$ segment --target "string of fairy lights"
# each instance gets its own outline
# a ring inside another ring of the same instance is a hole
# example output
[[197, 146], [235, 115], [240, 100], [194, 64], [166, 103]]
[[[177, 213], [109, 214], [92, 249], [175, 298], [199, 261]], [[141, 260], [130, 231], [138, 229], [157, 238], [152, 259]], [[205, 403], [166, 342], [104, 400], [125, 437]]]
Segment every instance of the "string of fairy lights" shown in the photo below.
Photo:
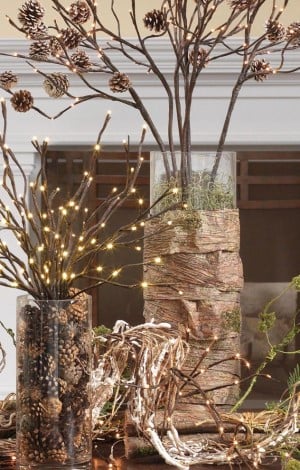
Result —
[[[129, 167], [126, 187], [119, 190], [115, 186], [102, 205], [98, 209], [92, 211], [84, 205], [93, 181], [92, 171], [95, 160], [99, 157], [101, 147], [98, 140], [91, 155], [90, 170], [84, 172], [79, 186], [71, 198], [64, 203], [56, 205], [55, 200], [60, 191], [59, 186], [49, 193], [45, 165], [45, 161], [49, 142], [47, 138], [40, 144], [35, 136], [32, 141], [33, 145], [41, 159], [41, 168], [37, 177], [28, 184], [15, 155], [5, 141], [5, 135], [1, 137], [0, 145], [3, 153], [4, 162], [1, 186], [10, 200], [11, 206], [4, 202], [4, 198], [0, 198], [1, 231], [11, 231], [26, 256], [28, 265], [14, 254], [3, 238], [0, 242], [1, 285], [21, 289], [36, 297], [61, 297], [68, 294], [69, 287], [80, 278], [88, 279], [90, 288], [106, 282], [119, 285], [117, 279], [126, 268], [135, 264], [111, 268], [96, 263], [99, 253], [124, 247], [142, 251], [143, 229], [146, 217], [149, 217], [149, 208], [143, 209], [144, 202], [137, 193], [134, 185], [143, 161], [141, 149], [147, 127], [143, 127], [139, 153], [135, 167]], [[104, 233], [108, 220], [127, 197], [135, 197], [139, 214], [130, 223], [117, 229], [115, 233], [108, 235]], [[13, 164], [17, 167], [23, 176], [24, 191], [18, 195], [13, 172]], [[148, 282], [141, 281], [128, 287], [148, 288]], [[102, 135], [111, 117], [110, 111], [106, 117], [100, 133]], [[6, 105], [3, 99], [1, 103], [3, 116], [6, 122]], [[160, 256], [155, 256], [151, 262], [155, 264], [163, 263]], [[130, 239], [122, 239], [129, 233], [135, 236]], [[172, 221], [166, 220], [166, 229], [171, 225]], [[83, 260], [84, 267], [76, 270]], [[80, 230], [74, 229], [79, 224]]]
[[[283, 0], [280, 5], [272, 2], [263, 33], [255, 39], [250, 38], [253, 25], [264, 2], [253, 0], [196, 1], [187, 28], [182, 18], [182, 2], [163, 2], [161, 9], [148, 12], [142, 19], [148, 35], [141, 34], [134, 0], [129, 15], [138, 40], [132, 42], [123, 38], [114, 0], [110, 4], [117, 26], [115, 31], [104, 25], [101, 10], [95, 0], [77, 1], [67, 8], [58, 0], [52, 0], [56, 13], [68, 28], [61, 29], [56, 21], [49, 30], [42, 22], [44, 7], [35, 0], [28, 5], [28, 0], [19, 11], [19, 25], [7, 16], [10, 24], [35, 43], [35, 56], [12, 53], [13, 57], [27, 61], [37, 75], [44, 78], [44, 90], [54, 98], [66, 96], [72, 102], [53, 116], [36, 106], [33, 95], [27, 90], [11, 91], [19, 79], [8, 71], [0, 76], [1, 85], [11, 97], [11, 103], [16, 111], [26, 112], [32, 109], [48, 119], [56, 119], [82, 103], [102, 98], [111, 100], [138, 110], [163, 154], [167, 147], [174, 154], [174, 134], [178, 135], [180, 150], [191, 149], [191, 104], [195, 84], [200, 72], [221, 58], [236, 56], [241, 60], [217, 149], [217, 156], [223, 149], [232, 112], [242, 85], [251, 78], [259, 82], [279, 72], [290, 73], [300, 69], [284, 67], [286, 53], [300, 46], [300, 25], [296, 22], [284, 27], [279, 21], [290, 0]], [[131, 418], [141, 433], [169, 463], [183, 469], [194, 463], [244, 463], [258, 467], [266, 457], [274, 458], [276, 451], [289, 460], [297, 444], [294, 437], [298, 430], [299, 395], [295, 386], [283, 409], [275, 411], [265, 424], [265, 433], [257, 439], [253, 439], [255, 427], [241, 416], [222, 417], [206, 389], [202, 389], [195, 378], [224, 361], [237, 361], [250, 369], [250, 363], [237, 352], [221, 360], [204, 366], [204, 362], [220, 339], [214, 336], [189, 376], [180, 370], [188, 347], [184, 339], [170, 332], [170, 325], [150, 323], [133, 328], [116, 329], [107, 340], [107, 349], [94, 371], [96, 400], [104, 400], [101, 387], [106, 384], [117, 410], [128, 397]], [[91, 153], [90, 168], [83, 173], [81, 182], [72, 197], [56, 205], [60, 189], [49, 190], [45, 165], [49, 139], [40, 142], [34, 136], [32, 143], [41, 160], [41, 168], [35, 180], [29, 183], [13, 151], [6, 142], [6, 102], [1, 98], [1, 106], [4, 123], [0, 144], [4, 163], [0, 202], [1, 232], [10, 231], [26, 258], [17, 256], [2, 236], [0, 242], [0, 285], [23, 290], [36, 298], [64, 298], [71, 295], [77, 295], [85, 289], [71, 293], [70, 288], [81, 278], [86, 278], [90, 288], [106, 282], [125, 287], [120, 278], [126, 267], [105, 265], [98, 262], [98, 255], [125, 247], [140, 252], [144, 238], [143, 230], [146, 220], [152, 217], [151, 208], [146, 208], [135, 185], [143, 161], [142, 150], [147, 126], [142, 127], [135, 166], [128, 163], [126, 170], [127, 180], [124, 189], [114, 187], [99, 209], [91, 210], [86, 203], [88, 194], [93, 184], [93, 168], [101, 153], [102, 136], [111, 118], [111, 112], [107, 113]], [[221, 440], [221, 445], [198, 438], [196, 445], [185, 444], [179, 437], [173, 421], [173, 413], [177, 398], [186, 395], [186, 385], [193, 386], [193, 393], [198, 396], [213, 420]], [[158, 78], [168, 98], [167, 145], [130, 78], [118, 66], [111, 56], [116, 51], [129, 61]], [[175, 60], [173, 89], [165, 77], [163, 70], [147, 49], [148, 41], [156, 37], [169, 37]], [[139, 214], [134, 220], [111, 235], [107, 235], [105, 230], [110, 218], [128, 197], [134, 199]], [[71, 75], [76, 75], [90, 92], [79, 96], [71, 92], [67, 75], [46, 73], [32, 62], [36, 61], [63, 67]], [[102, 418], [96, 417], [96, 432], [101, 438], [107, 429], [118, 440], [121, 429], [114, 427], [111, 413]], [[165, 427], [169, 443], [164, 442], [155, 420], [160, 406], [166, 408]], [[229, 6], [228, 19], [212, 29], [211, 22], [221, 4]], [[103, 90], [91, 81], [93, 73], [104, 73], [109, 79]], [[165, 160], [166, 178], [178, 173], [177, 162], [173, 159], [171, 165]], [[93, 55], [80, 55], [86, 61], [75, 64], [73, 49], [80, 49]], [[23, 181], [23, 191], [19, 194], [14, 175], [14, 167], [18, 170]], [[179, 70], [185, 79], [185, 107], [181, 101]], [[233, 420], [235, 428], [232, 439], [226, 437], [227, 420]], [[126, 364], [133, 364], [130, 379], [126, 381], [122, 375]], [[157, 253], [149, 263], [163, 266], [163, 255]], [[233, 46], [228, 40], [239, 33], [244, 33], [240, 43]], [[272, 54], [280, 57], [275, 67], [267, 61]], [[175, 281], [169, 286], [177, 291], [178, 296], [185, 296]], [[166, 213], [164, 230], [169, 230], [173, 223]], [[152, 287], [146, 280], [133, 285], [145, 289]], [[50, 54], [45, 46], [54, 39], [56, 46]], [[100, 46], [99, 33], [109, 38], [104, 46]], [[79, 16], [74, 16], [73, 5], [81, 7]], [[128, 141], [123, 141], [125, 156], [129, 151]], [[173, 187], [168, 194], [176, 196], [179, 188]], [[242, 381], [234, 376], [233, 384], [237, 385]], [[190, 330], [186, 326], [185, 334], [188, 341]], [[180, 165], [188, 167], [188, 161], [182, 160]], [[118, 392], [126, 390], [121, 399]], [[271, 379], [268, 374], [260, 373], [264, 377]], [[218, 49], [222, 43], [226, 50]], [[182, 209], [189, 209], [185, 202]], [[174, 121], [178, 128], [174, 131]]]

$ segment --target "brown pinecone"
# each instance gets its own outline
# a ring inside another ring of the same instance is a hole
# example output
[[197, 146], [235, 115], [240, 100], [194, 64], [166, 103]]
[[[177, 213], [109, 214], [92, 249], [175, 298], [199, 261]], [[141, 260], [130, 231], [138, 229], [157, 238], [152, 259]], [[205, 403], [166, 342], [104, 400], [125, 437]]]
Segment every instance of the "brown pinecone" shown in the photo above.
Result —
[[162, 11], [157, 9], [153, 9], [152, 11], [146, 13], [143, 19], [143, 20], [145, 27], [152, 31], [154, 28], [155, 32], [163, 32], [166, 28], [167, 24], [166, 17], [165, 13]]
[[57, 397], [53, 397], [49, 396], [51, 397], [45, 397], [41, 402], [42, 407], [43, 411], [43, 416], [47, 419], [57, 419], [62, 410], [62, 402]]
[[36, 41], [31, 44], [29, 50], [29, 56], [31, 59], [38, 60], [46, 60], [48, 57], [50, 53], [50, 48], [48, 43], [44, 41]]
[[46, 25], [42, 22], [38, 22], [31, 25], [23, 25], [22, 31], [31, 39], [42, 39], [46, 38], [48, 33], [48, 29]]
[[63, 446], [62, 448], [52, 449], [47, 451], [47, 460], [51, 462], [54, 462], [63, 463], [67, 460], [68, 456], [68, 454], [65, 448]]
[[73, 22], [77, 24], [81, 24], [87, 22], [90, 17], [91, 12], [86, 2], [81, 0], [78, 0], [70, 5], [69, 10], [69, 14]]
[[36, 0], [27, 0], [19, 9], [18, 19], [22, 24], [27, 26], [31, 26], [38, 22], [43, 18], [45, 11], [44, 7]]
[[0, 74], [0, 86], [6, 90], [8, 90], [15, 86], [17, 84], [18, 80], [17, 76], [11, 71], [6, 71]]
[[59, 41], [56, 37], [52, 36], [49, 41], [49, 46], [51, 55], [54, 56], [58, 57], [63, 53], [63, 49]]
[[265, 26], [267, 37], [270, 42], [274, 42], [282, 40], [285, 36], [286, 30], [285, 32], [285, 28], [282, 24], [275, 20], [270, 20], [270, 19], [266, 21], [266, 25]]
[[67, 28], [61, 30], [61, 34], [60, 38], [62, 42], [67, 49], [73, 49], [78, 47], [82, 38], [82, 36], [78, 31], [73, 28]]
[[230, 6], [239, 10], [244, 10], [244, 9], [253, 7], [257, 0], [229, 0]]
[[87, 70], [88, 69], [91, 67], [91, 64], [89, 56], [87, 55], [85, 51], [78, 51], [70, 56], [72, 63], [77, 67], [81, 69]]
[[[78, 322], [83, 323], [87, 325], [88, 323], [88, 296], [84, 293], [79, 293], [81, 294], [77, 295], [72, 303], [70, 303], [67, 309], [68, 312], [69, 322]], [[73, 295], [79, 291], [75, 288], [71, 288], [70, 291], [70, 295]]]
[[69, 85], [69, 81], [66, 75], [61, 73], [53, 73], [48, 76], [48, 78], [44, 80], [43, 86], [46, 92], [49, 96], [54, 98], [58, 98], [62, 96], [68, 91]]
[[114, 72], [114, 73], [110, 80], [109, 81], [109, 86], [112, 92], [114, 92], [121, 93], [126, 91], [130, 88], [131, 84], [131, 83], [128, 76], [124, 73], [118, 72]]
[[292, 45], [297, 47], [300, 46], [300, 22], [293, 22], [287, 27], [286, 34], [286, 38], [289, 42]]
[[[209, 61], [207, 50], [203, 48], [199, 48], [197, 55], [196, 62], [196, 66], [205, 68]], [[193, 65], [194, 65], [195, 57], [195, 51], [194, 49], [190, 52], [189, 57], [189, 62]]]
[[63, 339], [59, 341], [58, 350], [58, 354], [59, 362], [60, 366], [64, 366], [63, 367], [71, 365], [76, 361], [78, 354], [79, 350], [77, 346], [75, 345], [73, 341], [63, 340]]
[[66, 364], [66, 366], [61, 370], [61, 374], [64, 381], [65, 380], [69, 387], [70, 385], [74, 385], [78, 384], [83, 375], [82, 367], [79, 365], [70, 364]]
[[255, 75], [254, 77], [256, 81], [261, 81], [265, 80], [272, 71], [270, 64], [263, 59], [257, 59], [252, 62], [251, 66], [251, 70]]
[[10, 101], [15, 111], [20, 112], [25, 112], [29, 111], [32, 107], [34, 102], [34, 100], [31, 94], [28, 90], [19, 90], [13, 94]]

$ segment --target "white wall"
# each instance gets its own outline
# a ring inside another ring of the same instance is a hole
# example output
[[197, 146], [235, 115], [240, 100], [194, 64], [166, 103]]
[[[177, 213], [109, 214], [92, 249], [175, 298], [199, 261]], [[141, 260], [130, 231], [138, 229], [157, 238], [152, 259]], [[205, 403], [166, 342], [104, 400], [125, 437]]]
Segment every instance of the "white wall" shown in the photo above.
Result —
[[[0, 37], [5, 38], [23, 37], [16, 29], [12, 28], [6, 20], [6, 15], [10, 16], [16, 22], [19, 7], [23, 4], [25, 0], [11, 0], [9, 1], [1, 0], [6, 5], [0, 9], [0, 22], [1, 26], [0, 33]], [[114, 3], [122, 22], [122, 35], [123, 37], [135, 34], [130, 20], [129, 11], [131, 8], [131, 0], [117, 0]], [[290, 0], [281, 19], [286, 26], [293, 21], [300, 21], [300, 11], [299, 0]], [[274, 0], [266, 0], [262, 8], [253, 30], [253, 35], [259, 35], [263, 33], [265, 19], [269, 16]], [[137, 17], [142, 19], [146, 12], [150, 11], [155, 8], [160, 8], [162, 0], [152, 0], [150, 6], [148, 0], [140, 0], [136, 3]], [[112, 28], [116, 27], [109, 9], [110, 1], [104, 2], [98, 1], [101, 18], [105, 17], [105, 24]], [[40, 0], [40, 3], [46, 8], [45, 23], [48, 25], [52, 24], [55, 13], [53, 9], [53, 5], [52, 0]], [[218, 9], [214, 17], [214, 24], [221, 24], [228, 15], [229, 9], [227, 0]], [[68, 7], [72, 1], [70, 0], [61, 0], [62, 5]], [[282, 7], [284, 0], [277, 0], [276, 3], [278, 8]]]
[[[292, 75], [284, 75], [273, 77], [264, 83], [248, 82], [245, 86], [235, 110], [227, 142], [229, 146], [238, 147], [242, 146], [295, 148], [300, 149], [300, 73]], [[43, 138], [48, 135], [53, 146], [69, 145], [78, 146], [93, 145], [99, 128], [107, 109], [113, 109], [112, 121], [104, 137], [105, 147], [118, 144], [130, 134], [132, 143], [138, 140], [143, 122], [139, 115], [132, 109], [102, 100], [95, 100], [75, 108], [56, 121], [47, 120], [32, 110], [24, 115], [9, 111], [8, 143], [16, 152], [20, 161], [26, 166], [28, 175], [33, 167], [34, 157], [30, 142], [33, 135]], [[202, 77], [194, 99], [193, 120], [193, 144], [205, 147], [215, 144], [221, 127], [238, 63], [232, 60], [220, 60], [217, 65], [210, 66]], [[70, 103], [68, 99], [50, 100], [41, 86], [42, 78], [23, 62], [15, 58], [11, 59], [0, 56], [0, 72], [11, 68], [20, 76], [19, 87], [29, 89], [35, 98], [35, 104], [53, 115]], [[151, 75], [146, 75], [136, 66], [132, 65], [127, 71], [153, 115], [159, 128], [166, 134], [165, 98], [161, 88]], [[0, 331], [0, 340], [5, 344], [8, 354], [7, 368], [0, 378], [0, 397], [15, 389], [15, 374], [14, 350], [4, 332]], [[16, 291], [1, 288], [1, 320], [9, 327], [14, 327]], [[154, 52], [168, 78], [172, 65], [170, 56], [163, 40], [158, 40]], [[17, 51], [21, 54], [27, 50], [28, 45], [21, 40], [0, 40], [0, 50], [10, 52]], [[76, 77], [70, 77], [74, 96], [87, 92]], [[300, 65], [300, 53], [296, 52], [290, 66]], [[147, 145], [154, 146], [151, 136], [147, 134]], [[100, 88], [103, 83], [103, 78], [94, 78]], [[46, 66], [45, 71], [54, 69]], [[122, 71], [122, 59], [119, 65]]]

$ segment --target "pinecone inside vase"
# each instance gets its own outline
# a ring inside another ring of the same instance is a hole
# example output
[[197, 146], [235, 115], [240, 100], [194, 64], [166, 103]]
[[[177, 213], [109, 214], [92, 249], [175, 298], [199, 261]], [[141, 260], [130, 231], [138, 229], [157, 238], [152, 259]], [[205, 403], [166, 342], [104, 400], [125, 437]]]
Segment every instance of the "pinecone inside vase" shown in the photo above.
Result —
[[69, 9], [69, 13], [70, 17], [74, 23], [79, 24], [85, 23], [90, 17], [91, 13], [89, 8], [86, 2], [81, 0], [78, 0], [70, 5]]
[[46, 60], [50, 54], [50, 48], [48, 43], [44, 41], [36, 41], [31, 44], [29, 50], [29, 56], [31, 59], [38, 60], [43, 61], [41, 60]]
[[18, 90], [20, 91], [16, 91], [12, 96], [10, 101], [13, 107], [17, 112], [25, 112], [29, 111], [32, 107], [34, 103], [33, 97], [32, 97], [31, 93], [27, 90]]
[[60, 39], [64, 45], [67, 49], [73, 49], [78, 47], [82, 39], [82, 35], [76, 30], [73, 28], [66, 28], [61, 30]]
[[71, 57], [70, 57], [72, 62], [77, 68], [86, 70], [90, 68], [92, 64], [91, 63], [89, 56], [87, 55], [85, 51], [79, 51], [78, 49], [78, 51], [71, 55]]
[[29, 26], [33, 26], [43, 18], [45, 11], [44, 7], [36, 0], [27, 0], [21, 7], [19, 10], [18, 18], [22, 25]]
[[[42, 464], [51, 466], [55, 464], [71, 464], [82, 459], [88, 459], [90, 450], [89, 443], [90, 431], [89, 410], [90, 406], [89, 385], [89, 365], [91, 338], [88, 315], [87, 311], [79, 317], [70, 315], [72, 306], [78, 302], [70, 301], [63, 305], [55, 305], [44, 303], [38, 309], [32, 305], [23, 305], [18, 315], [25, 324], [18, 328], [18, 349], [21, 342], [25, 353], [17, 356], [19, 407], [21, 414], [21, 423], [18, 435], [18, 445], [21, 459], [29, 465]], [[44, 351], [37, 357], [28, 356], [28, 344], [32, 345], [35, 341], [37, 350]], [[67, 326], [75, 331], [71, 339], [66, 339], [65, 330]], [[82, 341], [88, 331], [90, 342]], [[66, 371], [71, 375], [67, 380], [63, 377]], [[66, 314], [69, 321], [60, 321]], [[83, 298], [79, 303], [83, 309]], [[82, 349], [82, 342], [87, 346]]]
[[69, 81], [66, 75], [61, 73], [53, 73], [48, 76], [48, 78], [44, 80], [43, 86], [46, 92], [50, 97], [54, 98], [58, 98], [62, 96], [68, 91], [69, 85]]
[[109, 86], [112, 92], [117, 93], [121, 93], [126, 91], [130, 88], [131, 84], [129, 77], [124, 73], [119, 72], [115, 72], [109, 81]]
[[15, 86], [17, 84], [18, 80], [17, 76], [11, 71], [6, 71], [0, 74], [0, 86], [6, 90], [8, 90]]
[[271, 42], [275, 42], [284, 39], [286, 33], [285, 28], [283, 25], [276, 20], [273, 20], [269, 19], [266, 23], [265, 27], [267, 36], [267, 39]]
[[154, 9], [151, 11], [146, 13], [143, 19], [143, 20], [145, 27], [152, 31], [153, 30], [158, 33], [161, 32], [165, 31], [165, 30], [167, 26], [166, 16], [164, 12], [160, 10], [156, 9]]

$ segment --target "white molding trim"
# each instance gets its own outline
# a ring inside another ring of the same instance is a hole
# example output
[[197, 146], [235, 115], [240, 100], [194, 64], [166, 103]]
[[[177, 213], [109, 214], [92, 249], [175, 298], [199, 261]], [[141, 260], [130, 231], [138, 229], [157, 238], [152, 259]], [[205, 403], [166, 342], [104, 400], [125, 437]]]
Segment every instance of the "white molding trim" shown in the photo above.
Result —
[[[42, 80], [26, 62], [27, 61], [16, 56], [28, 55], [28, 49], [31, 41], [23, 39], [2, 39], [0, 41], [0, 70], [9, 69], [13, 69], [17, 74], [24, 75], [27, 79], [27, 83], [37, 83]], [[239, 71], [242, 57], [235, 54], [225, 57], [221, 57], [217, 60], [210, 63], [208, 67], [201, 72], [204, 81], [211, 82], [212, 76], [219, 83], [220, 81], [225, 83]], [[170, 44], [167, 39], [159, 38], [148, 42], [148, 48], [162, 72], [166, 75], [172, 74], [174, 66], [174, 57], [170, 50]], [[147, 73], [146, 67], [140, 66], [125, 58], [121, 53], [114, 52], [114, 63], [121, 70], [123, 70], [139, 82], [138, 78], [149, 85], [162, 87], [160, 82], [156, 80], [151, 73]], [[292, 74], [279, 74], [263, 83], [266, 87], [271, 85], [275, 80], [277, 85], [282, 86], [288, 84], [295, 85], [300, 83], [300, 71]], [[64, 67], [58, 64], [42, 63], [33, 60], [31, 64], [47, 73], [57, 71], [63, 71], [67, 73]], [[289, 52], [286, 61], [289, 70], [300, 66], [300, 50], [296, 49]], [[279, 54], [275, 54], [267, 58], [272, 63], [277, 64], [280, 60]], [[232, 48], [236, 48], [241, 42], [237, 39], [231, 39], [229, 42]], [[246, 87], [255, 85], [256, 89], [258, 87], [256, 82], [253, 80], [247, 82]], [[99, 60], [94, 52], [88, 53], [94, 61]], [[225, 50], [218, 46], [215, 50], [216, 54]], [[101, 82], [101, 76], [107, 74], [97, 74], [97, 83]], [[137, 40], [133, 38], [128, 38], [131, 43]], [[105, 42], [105, 39], [99, 39], [99, 42]], [[74, 83], [81, 83], [75, 79]]]
[[[35, 155], [33, 151], [25, 153], [22, 149], [22, 145], [21, 141], [19, 147], [19, 152], [16, 144], [14, 141], [14, 147], [15, 155], [18, 159], [18, 160], [26, 178], [29, 178], [36, 166]], [[23, 177], [23, 175], [19, 168], [15, 163], [11, 163], [11, 167], [15, 178]], [[0, 167], [0, 176], [2, 179], [4, 169], [3, 164]]]

